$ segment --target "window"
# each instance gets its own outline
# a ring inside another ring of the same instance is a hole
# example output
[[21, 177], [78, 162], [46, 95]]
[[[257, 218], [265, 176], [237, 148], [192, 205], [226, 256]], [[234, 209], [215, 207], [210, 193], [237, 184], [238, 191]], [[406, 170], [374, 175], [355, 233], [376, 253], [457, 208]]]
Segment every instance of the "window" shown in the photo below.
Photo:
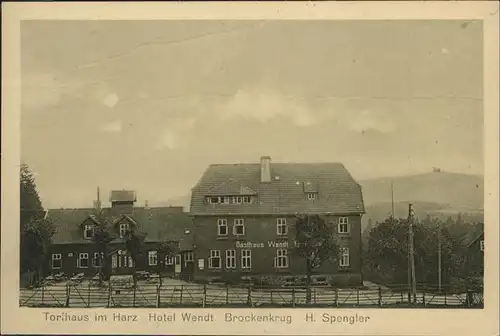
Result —
[[237, 236], [246, 234], [245, 233], [244, 220], [242, 219], [235, 219], [234, 222], [233, 231], [233, 235], [237, 235]]
[[316, 193], [307, 193], [307, 199], [310, 200], [315, 200], [316, 198]]
[[123, 223], [121, 224], [120, 225], [120, 237], [123, 238], [124, 238], [126, 234], [129, 230], [129, 224], [127, 223]]
[[286, 218], [278, 218], [277, 221], [277, 234], [280, 235], [287, 235], [287, 229]]
[[246, 269], [250, 269], [251, 267], [251, 250], [241, 250], [241, 268]]
[[148, 254], [148, 262], [149, 266], [156, 266], [157, 264], [157, 251], [149, 251]]
[[228, 234], [227, 224], [227, 220], [225, 219], [218, 219], [217, 221], [217, 225], [218, 235], [220, 236], [224, 236]]
[[340, 249], [340, 253], [339, 264], [341, 267], [345, 267], [349, 266], [349, 248], [348, 248], [345, 247]]
[[277, 255], [275, 258], [275, 267], [278, 268], [287, 268], [288, 266], [288, 254], [286, 249], [277, 249]]
[[480, 243], [480, 251], [484, 251], [484, 240], [481, 240]]
[[173, 265], [174, 263], [175, 256], [171, 255], [166, 255], [165, 258], [165, 265]]
[[236, 251], [234, 250], [226, 250], [226, 264], [225, 264], [227, 269], [232, 269], [236, 268]]
[[242, 196], [241, 199], [242, 197], [242, 202], [243, 204], [247, 204], [251, 203], [251, 200], [249, 196]]
[[94, 253], [93, 256], [92, 263], [93, 267], [101, 267], [101, 261], [104, 257], [104, 253], [101, 252], [100, 254], [98, 253]]
[[339, 218], [338, 227], [338, 233], [349, 233], [350, 230], [348, 221], [348, 217], [341, 217]]
[[225, 197], [207, 197], [207, 203], [210, 204], [229, 204], [230, 202], [230, 198], [227, 196], [223, 196]]
[[242, 202], [242, 197], [240, 196], [233, 196], [232, 200], [233, 204], [241, 204]]
[[207, 203], [210, 204], [216, 204], [220, 203], [220, 198], [218, 197], [208, 197], [207, 199]]
[[117, 268], [117, 260], [118, 256], [115, 254], [113, 254], [112, 257], [112, 268]]
[[84, 238], [87, 239], [92, 239], [92, 238], [94, 234], [94, 225], [85, 225], [84, 230]]
[[211, 250], [210, 253], [209, 264], [209, 268], [220, 268], [221, 266], [221, 261], [220, 250]]
[[62, 266], [62, 254], [52, 254], [52, 269], [60, 269]]
[[185, 261], [188, 262], [193, 262], [194, 260], [194, 253], [191, 251], [189, 251], [185, 253]]
[[79, 253], [79, 256], [77, 260], [77, 267], [80, 268], [87, 268], [89, 265], [89, 254], [87, 253]]

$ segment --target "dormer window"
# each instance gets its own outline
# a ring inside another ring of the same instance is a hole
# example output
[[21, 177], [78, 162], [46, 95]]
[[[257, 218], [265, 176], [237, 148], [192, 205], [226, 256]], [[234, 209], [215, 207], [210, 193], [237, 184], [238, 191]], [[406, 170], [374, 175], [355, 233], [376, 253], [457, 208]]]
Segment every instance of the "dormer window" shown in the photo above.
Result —
[[251, 203], [251, 200], [250, 196], [233, 196], [232, 199], [232, 203], [235, 204], [247, 204]]
[[226, 196], [219, 196], [215, 197], [207, 197], [207, 203], [210, 204], [229, 204], [230, 202], [230, 197]]
[[84, 238], [87, 239], [92, 239], [94, 234], [94, 225], [85, 225], [84, 228]]
[[317, 194], [316, 193], [308, 192], [310, 193], [306, 193], [308, 201], [309, 200], [316, 200], [317, 196]]
[[119, 228], [120, 238], [124, 238], [127, 232], [129, 231], [130, 227], [128, 223], [122, 223]]

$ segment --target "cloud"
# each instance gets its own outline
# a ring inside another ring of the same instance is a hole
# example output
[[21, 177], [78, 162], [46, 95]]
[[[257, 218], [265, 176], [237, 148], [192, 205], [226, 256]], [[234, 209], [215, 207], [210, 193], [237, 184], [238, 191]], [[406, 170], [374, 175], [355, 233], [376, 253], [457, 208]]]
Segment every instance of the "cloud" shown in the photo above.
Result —
[[314, 112], [303, 101], [292, 96], [286, 96], [272, 90], [259, 88], [246, 89], [238, 90], [235, 95], [214, 109], [215, 113], [223, 120], [229, 120], [237, 118], [241, 118], [249, 120], [256, 120], [264, 123], [279, 118], [283, 118], [297, 126], [301, 127], [305, 127], [313, 125], [319, 121]]
[[68, 88], [65, 83], [65, 79], [55, 74], [49, 73], [38, 73], [22, 77], [22, 97], [21, 101], [23, 106], [30, 108], [41, 108], [49, 106], [54, 106], [58, 104], [64, 92], [68, 90]]
[[123, 124], [121, 120], [116, 120], [102, 125], [101, 130], [105, 132], [113, 133], [117, 133], [122, 131], [122, 128]]
[[384, 133], [390, 133], [396, 130], [396, 126], [395, 121], [389, 114], [378, 111], [369, 110], [365, 109], [366, 110], [355, 111], [357, 110], [346, 111], [344, 114], [342, 124], [348, 127], [348, 129], [352, 131], [361, 133], [373, 130], [378, 131]]
[[116, 93], [110, 93], [104, 98], [103, 102], [107, 107], [112, 108], [119, 102], [119, 98]]
[[165, 148], [172, 149], [176, 149], [181, 146], [182, 142], [187, 140], [190, 133], [195, 126], [197, 122], [197, 118], [193, 117], [190, 117], [186, 119], [177, 119], [170, 123], [162, 132], [157, 145], [157, 149], [161, 149]]

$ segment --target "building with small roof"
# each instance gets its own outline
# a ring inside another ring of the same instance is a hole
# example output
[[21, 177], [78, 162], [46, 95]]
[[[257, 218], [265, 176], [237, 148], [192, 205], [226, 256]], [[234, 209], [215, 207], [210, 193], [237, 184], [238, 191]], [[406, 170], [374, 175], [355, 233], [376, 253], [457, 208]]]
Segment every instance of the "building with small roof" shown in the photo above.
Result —
[[[136, 193], [132, 191], [111, 191], [110, 196], [111, 207], [101, 208], [99, 197], [92, 208], [64, 209], [49, 209], [47, 213], [47, 219], [52, 222], [56, 230], [52, 240], [48, 269], [52, 273], [63, 272], [67, 274], [83, 273], [88, 276], [95, 274], [99, 270], [103, 259], [108, 261], [106, 266], [110, 268], [110, 274], [131, 274], [132, 261], [125, 247], [125, 236], [128, 231], [133, 231], [144, 237], [139, 259], [136, 264], [136, 270], [157, 271], [159, 262], [165, 262], [164, 273], [170, 273], [189, 277], [192, 272], [193, 255], [192, 246], [192, 221], [182, 207], [142, 207], [134, 206], [137, 200]], [[100, 248], [93, 240], [95, 229], [103, 228], [110, 233], [111, 239], [106, 248], [106, 258], [99, 257]], [[179, 247], [176, 256], [170, 256], [163, 261], [158, 261], [158, 247], [165, 242], [170, 242]]]
[[341, 163], [271, 163], [271, 157], [263, 156], [259, 163], [237, 164], [214, 164], [209, 166], [191, 192], [190, 214], [194, 222], [195, 269], [193, 278], [202, 280], [230, 279], [234, 281], [251, 276], [272, 278], [279, 282], [286, 278], [305, 275], [305, 263], [293, 254], [294, 236], [294, 222], [297, 214], [321, 215], [329, 224], [340, 246], [338, 262], [326, 262], [314, 271], [317, 276], [326, 277], [332, 283], [358, 285], [362, 283], [361, 249], [361, 217], [365, 213], [361, 187]]

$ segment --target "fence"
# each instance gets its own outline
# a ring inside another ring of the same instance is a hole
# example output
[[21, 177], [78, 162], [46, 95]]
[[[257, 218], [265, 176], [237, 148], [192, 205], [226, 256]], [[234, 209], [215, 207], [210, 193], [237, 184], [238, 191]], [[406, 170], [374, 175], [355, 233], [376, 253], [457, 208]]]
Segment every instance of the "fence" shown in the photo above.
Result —
[[190, 284], [182, 285], [162, 285], [146, 284], [128, 288], [122, 287], [112, 287], [107, 284], [95, 285], [51, 285], [30, 289], [20, 289], [20, 306], [31, 307], [72, 307], [79, 308], [114, 307], [155, 307], [159, 308], [172, 307], [301, 307], [396, 308], [483, 308], [483, 293], [479, 291], [468, 291], [464, 293], [438, 293], [431, 291], [418, 290], [416, 295], [407, 292], [381, 288], [373, 289], [359, 289], [319, 288], [311, 287], [311, 301], [307, 302], [307, 292], [306, 288], [284, 287], [228, 286]]

